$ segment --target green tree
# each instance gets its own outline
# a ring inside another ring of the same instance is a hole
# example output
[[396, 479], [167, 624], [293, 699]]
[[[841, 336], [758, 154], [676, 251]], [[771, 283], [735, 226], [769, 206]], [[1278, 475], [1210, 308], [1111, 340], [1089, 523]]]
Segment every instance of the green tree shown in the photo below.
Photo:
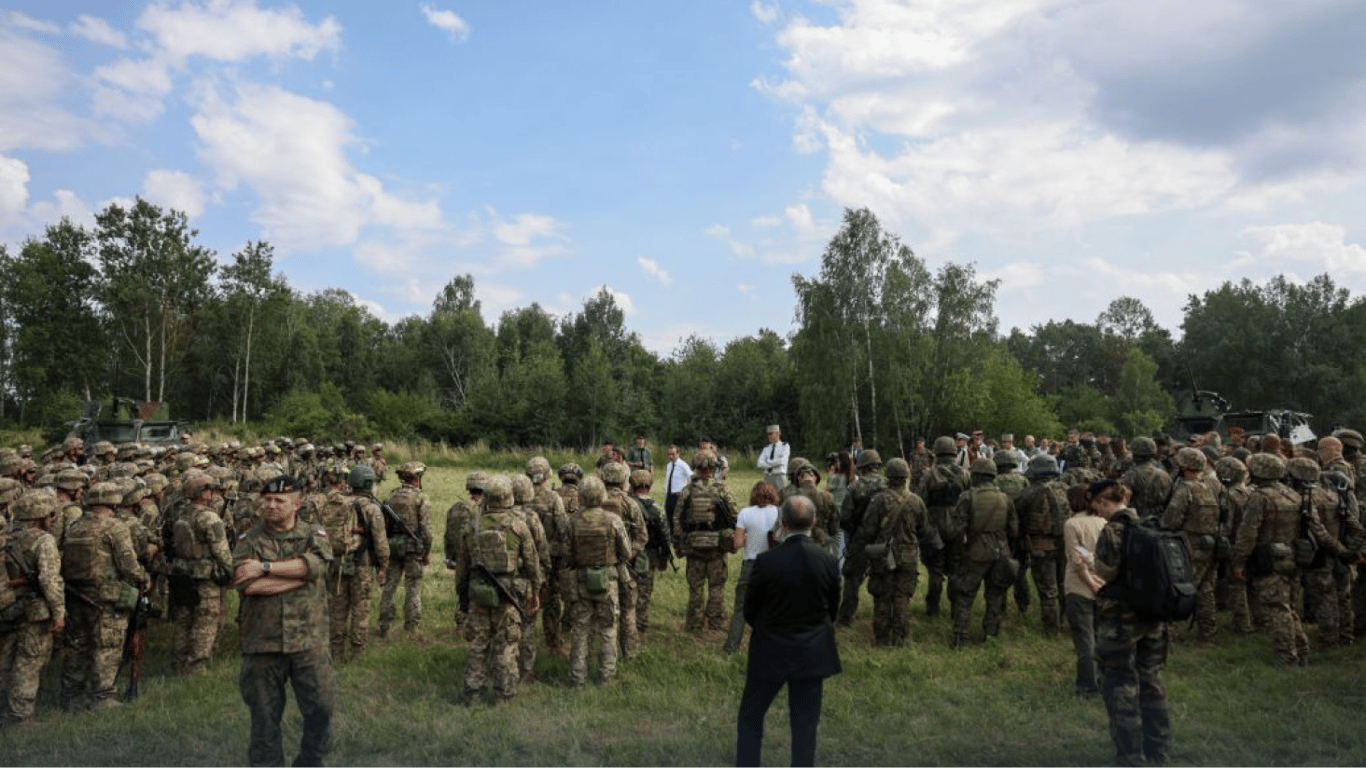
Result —
[[269, 317], [281, 311], [283, 303], [288, 297], [288, 291], [282, 276], [273, 274], [273, 247], [265, 241], [247, 242], [245, 247], [233, 255], [233, 263], [223, 268], [220, 274], [227, 307], [239, 334], [237, 342], [232, 348], [232, 403], [231, 422], [246, 421], [252, 381], [254, 348]]
[[1156, 378], [1158, 367], [1157, 363], [1140, 348], [1134, 347], [1129, 350], [1120, 377], [1120, 382], [1114, 400], [1114, 419], [1124, 434], [1130, 436], [1145, 435], [1161, 428], [1176, 416], [1175, 403]]

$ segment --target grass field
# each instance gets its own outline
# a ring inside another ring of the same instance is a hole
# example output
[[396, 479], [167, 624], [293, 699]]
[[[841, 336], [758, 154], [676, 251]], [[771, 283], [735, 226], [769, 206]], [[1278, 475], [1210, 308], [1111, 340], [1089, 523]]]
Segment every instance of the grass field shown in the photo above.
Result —
[[[455, 602], [452, 579], [436, 555], [424, 581], [424, 640], [373, 639], [366, 658], [341, 668], [334, 765], [715, 765], [733, 763], [735, 717], [744, 676], [744, 654], [722, 656], [720, 638], [701, 640], [681, 632], [687, 588], [681, 573], [666, 572], [657, 581], [653, 620], [640, 657], [621, 664], [615, 683], [572, 691], [563, 687], [568, 662], [543, 656], [537, 666], [543, 681], [524, 685], [511, 705], [494, 708], [459, 706], [466, 649], [451, 625]], [[950, 619], [924, 617], [921, 594], [912, 601], [912, 643], [898, 650], [871, 648], [871, 602], [865, 592], [854, 627], [838, 634], [845, 672], [827, 681], [818, 762], [847, 765], [1107, 765], [1113, 760], [1102, 701], [1072, 696], [1074, 660], [1069, 639], [1042, 637], [1036, 607], [1024, 616], [1011, 609], [999, 640], [980, 643], [980, 598], [974, 620], [974, 645], [961, 653], [949, 650]], [[1366, 765], [1366, 738], [1359, 720], [1366, 701], [1366, 645], [1315, 656], [1307, 669], [1274, 669], [1267, 639], [1223, 632], [1217, 649], [1177, 643], [1167, 666], [1175, 738], [1174, 763], [1197, 765]], [[169, 626], [156, 621], [139, 702], [114, 712], [72, 716], [55, 709], [56, 661], [40, 694], [38, 728], [0, 733], [0, 754], [8, 765], [236, 765], [245, 762], [249, 718], [237, 692], [238, 645], [231, 621], [236, 601], [230, 597], [229, 620], [209, 674], [191, 679], [169, 676]], [[463, 478], [473, 465], [430, 469], [425, 484], [436, 510], [439, 543], [445, 509], [463, 493]], [[764, 762], [784, 766], [789, 760], [785, 697], [781, 696], [768, 717]], [[742, 501], [759, 473], [733, 471], [730, 486]], [[291, 706], [286, 715], [286, 752], [297, 749], [298, 716]]]

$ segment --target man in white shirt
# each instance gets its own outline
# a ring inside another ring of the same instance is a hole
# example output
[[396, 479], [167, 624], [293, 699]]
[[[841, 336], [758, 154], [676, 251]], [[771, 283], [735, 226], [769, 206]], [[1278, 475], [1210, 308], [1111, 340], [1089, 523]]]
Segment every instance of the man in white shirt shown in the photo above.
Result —
[[780, 429], [776, 423], [767, 427], [768, 445], [761, 450], [757, 463], [760, 470], [764, 473], [765, 479], [774, 486], [780, 492], [786, 484], [786, 476], [789, 457], [789, 446], [780, 440]]
[[680, 459], [681, 451], [678, 445], [669, 445], [667, 451], [668, 462], [665, 468], [666, 490], [665, 508], [666, 516], [670, 531], [673, 526], [673, 515], [678, 495], [688, 484], [692, 474], [692, 470], [688, 463]]

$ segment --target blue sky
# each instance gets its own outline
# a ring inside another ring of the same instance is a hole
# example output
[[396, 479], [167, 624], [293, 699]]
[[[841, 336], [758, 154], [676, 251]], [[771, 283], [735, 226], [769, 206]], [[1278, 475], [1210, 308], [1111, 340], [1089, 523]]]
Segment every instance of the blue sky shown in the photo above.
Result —
[[1366, 157], [1366, 4], [1342, 0], [1268, 4], [1230, 0], [987, 0], [775, 2], [296, 2], [241, 0], [129, 3], [26, 0], [0, 10], [0, 240], [13, 246], [65, 214], [85, 223], [108, 202], [139, 196], [186, 212], [222, 261], [250, 240], [269, 240], [291, 285], [305, 291], [340, 286], [386, 321], [426, 311], [450, 277], [471, 272], [487, 318], [535, 302], [558, 316], [573, 312], [603, 285], [615, 294], [648, 347], [666, 356], [692, 333], [722, 342], [767, 327], [787, 334], [793, 325], [792, 273], [813, 274], [845, 207], [868, 207], [934, 269], [945, 262], [975, 263], [980, 275], [1001, 279], [996, 305], [1003, 332], [1065, 317], [1091, 323], [1114, 297], [1136, 295], [1176, 336], [1185, 299], [1230, 279], [1329, 274], [1356, 295], [1366, 291], [1363, 161]]

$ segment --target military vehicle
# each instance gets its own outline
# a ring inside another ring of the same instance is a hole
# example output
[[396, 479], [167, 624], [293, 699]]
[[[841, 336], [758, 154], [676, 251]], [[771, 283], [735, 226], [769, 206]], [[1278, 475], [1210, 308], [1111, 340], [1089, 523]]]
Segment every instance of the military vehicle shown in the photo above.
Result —
[[1284, 409], [1229, 411], [1230, 403], [1218, 393], [1205, 390], [1194, 390], [1180, 399], [1182, 409], [1171, 430], [1172, 438], [1184, 444], [1191, 436], [1213, 431], [1227, 439], [1230, 428], [1239, 428], [1248, 436], [1274, 433], [1294, 445], [1301, 445], [1318, 439], [1310, 426], [1311, 414]]
[[[130, 398], [114, 398], [109, 413], [110, 418], [100, 418], [106, 404], [102, 401], [90, 400], [85, 403], [84, 415], [79, 419], [66, 423], [68, 436], [75, 436], [83, 439], [88, 453], [98, 441], [108, 441], [115, 444], [135, 442], [152, 445], [179, 444], [181, 435], [190, 432], [189, 422], [171, 420], [166, 418], [169, 409], [161, 403], [135, 401]], [[126, 418], [120, 418], [120, 410], [126, 414]]]

